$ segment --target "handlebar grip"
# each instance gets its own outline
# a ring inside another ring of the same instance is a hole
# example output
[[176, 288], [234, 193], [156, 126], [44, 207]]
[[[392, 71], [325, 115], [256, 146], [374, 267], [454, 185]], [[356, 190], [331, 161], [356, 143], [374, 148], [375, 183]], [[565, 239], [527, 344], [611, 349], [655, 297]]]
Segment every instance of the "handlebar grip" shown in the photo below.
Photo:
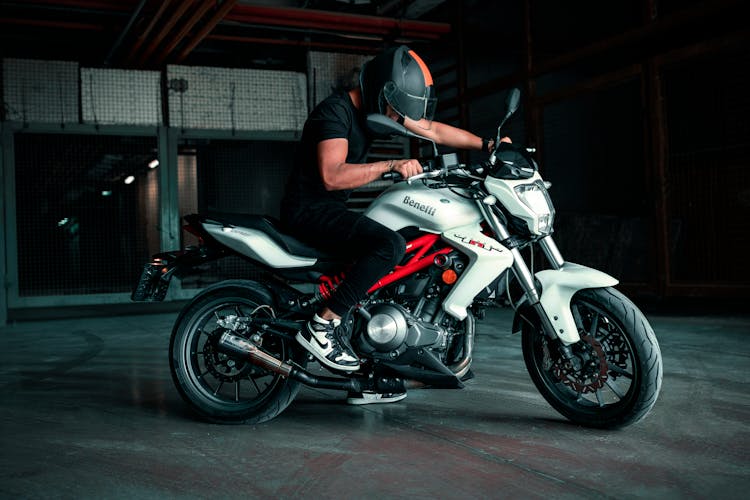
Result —
[[[431, 159], [417, 159], [422, 166], [424, 172], [429, 172], [436, 169], [435, 160], [430, 158]], [[388, 172], [381, 175], [381, 180], [388, 180], [399, 181], [404, 179], [397, 171], [391, 171], [393, 172]]]

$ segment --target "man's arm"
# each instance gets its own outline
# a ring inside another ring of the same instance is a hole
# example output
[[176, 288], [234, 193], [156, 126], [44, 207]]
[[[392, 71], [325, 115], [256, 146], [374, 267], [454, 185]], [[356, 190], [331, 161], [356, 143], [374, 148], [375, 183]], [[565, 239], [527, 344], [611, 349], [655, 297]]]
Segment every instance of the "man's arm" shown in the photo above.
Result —
[[354, 189], [381, 178], [382, 174], [392, 171], [398, 172], [405, 179], [422, 172], [422, 166], [414, 159], [407, 159], [389, 160], [363, 164], [354, 164], [346, 163], [346, 157], [348, 153], [348, 140], [343, 138], [335, 138], [321, 141], [317, 147], [317, 161], [320, 174], [326, 190], [331, 191], [337, 190]]
[[[485, 149], [485, 144], [482, 138], [468, 131], [440, 122], [423, 120], [415, 121], [408, 118], [404, 118], [404, 126], [412, 132], [432, 140], [438, 144], [458, 149], [472, 150], [481, 150]], [[488, 154], [494, 147], [494, 139], [489, 139], [489, 149]], [[507, 137], [502, 137], [501, 142], [513, 142]]]
[[482, 150], [482, 138], [468, 131], [440, 122], [424, 120], [415, 121], [408, 118], [404, 118], [404, 126], [412, 132], [432, 140], [438, 144], [459, 149], [465, 149]]

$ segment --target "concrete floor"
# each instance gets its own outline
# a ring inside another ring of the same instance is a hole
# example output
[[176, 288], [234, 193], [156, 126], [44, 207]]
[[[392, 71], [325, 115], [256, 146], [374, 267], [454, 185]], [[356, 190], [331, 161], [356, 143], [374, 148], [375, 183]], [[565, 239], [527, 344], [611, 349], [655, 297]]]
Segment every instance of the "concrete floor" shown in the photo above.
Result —
[[525, 371], [518, 339], [509, 334], [510, 312], [494, 309], [480, 325], [474, 370], [477, 376], [464, 390], [413, 390], [402, 403], [363, 407], [346, 407], [340, 393], [304, 390], [290, 408], [278, 418], [264, 425], [222, 426], [196, 421], [171, 384], [167, 359], [168, 337], [176, 313], [22, 322], [0, 328], [0, 451], [0, 498], [171, 498], [207, 497], [286, 498], [601, 498], [747, 498], [750, 480], [750, 316], [733, 315], [649, 315], [661, 343], [665, 370], [662, 394], [651, 414], [643, 422], [619, 431], [588, 430], [567, 423], [538, 395]]

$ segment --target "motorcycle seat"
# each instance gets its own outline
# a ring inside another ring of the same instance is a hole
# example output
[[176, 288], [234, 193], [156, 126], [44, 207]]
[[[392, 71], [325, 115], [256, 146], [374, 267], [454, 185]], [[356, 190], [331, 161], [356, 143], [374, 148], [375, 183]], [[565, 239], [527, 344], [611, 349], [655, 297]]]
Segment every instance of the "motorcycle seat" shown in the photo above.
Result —
[[190, 221], [189, 218], [198, 217], [200, 221], [213, 221], [229, 226], [246, 228], [260, 231], [267, 235], [277, 244], [288, 253], [296, 256], [330, 260], [335, 258], [320, 250], [306, 244], [280, 230], [281, 224], [277, 219], [266, 215], [231, 213], [212, 213], [207, 215], [193, 214], [185, 216], [186, 220]]

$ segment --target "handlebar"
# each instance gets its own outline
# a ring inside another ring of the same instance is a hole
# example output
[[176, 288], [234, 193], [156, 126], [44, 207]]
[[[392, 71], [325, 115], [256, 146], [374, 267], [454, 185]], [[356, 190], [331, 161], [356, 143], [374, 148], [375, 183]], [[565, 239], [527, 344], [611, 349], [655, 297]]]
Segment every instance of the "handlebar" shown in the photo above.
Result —
[[[456, 153], [451, 153], [428, 159], [418, 159], [423, 168], [423, 172], [407, 179], [408, 182], [426, 178], [434, 178], [458, 170], [466, 171], [472, 174], [482, 174], [486, 166], [486, 162], [471, 165], [459, 164]], [[380, 179], [387, 180], [400, 181], [404, 178], [397, 172], [389, 172], [382, 175]]]

